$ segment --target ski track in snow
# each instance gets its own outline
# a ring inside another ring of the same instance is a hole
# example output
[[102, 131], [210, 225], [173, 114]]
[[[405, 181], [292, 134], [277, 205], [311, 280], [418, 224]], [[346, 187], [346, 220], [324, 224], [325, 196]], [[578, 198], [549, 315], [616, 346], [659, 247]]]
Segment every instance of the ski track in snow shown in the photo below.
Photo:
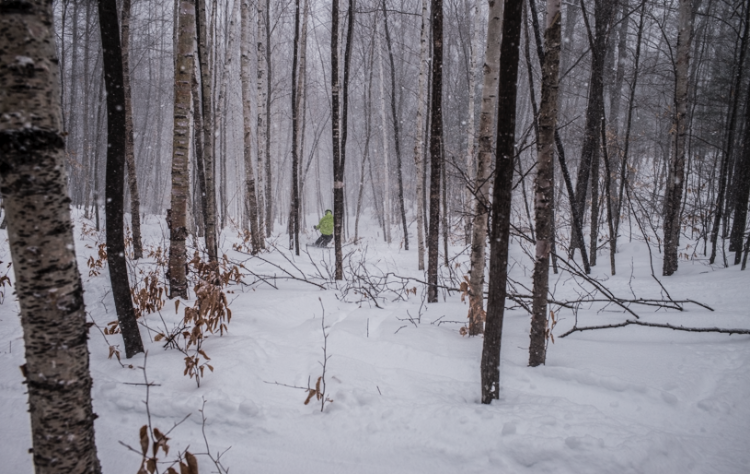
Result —
[[[149, 380], [154, 383], [149, 403], [154, 425], [165, 431], [188, 414], [192, 415], [171, 433], [171, 453], [189, 446], [192, 453], [205, 452], [199, 410], [205, 398], [206, 432], [213, 453], [230, 448], [221, 460], [235, 473], [530, 473], [750, 473], [750, 336], [679, 332], [660, 328], [629, 327], [576, 333], [549, 346], [546, 367], [527, 368], [529, 317], [522, 309], [506, 311], [502, 350], [500, 399], [489, 406], [479, 404], [479, 368], [482, 338], [460, 337], [456, 323], [437, 324], [437, 320], [464, 321], [468, 310], [458, 294], [442, 295], [440, 304], [424, 306], [417, 328], [405, 318], [419, 315], [422, 289], [405, 301], [380, 301], [382, 307], [341, 301], [341, 291], [321, 290], [304, 282], [277, 279], [278, 291], [263, 283], [229, 288], [233, 316], [226, 336], [210, 336], [203, 346], [216, 370], [205, 375], [200, 388], [183, 373], [183, 355], [165, 349], [142, 327]], [[98, 454], [106, 474], [135, 473], [141, 460], [118, 442], [138, 445], [138, 429], [146, 423], [145, 388], [126, 384], [143, 382], [143, 374], [107, 359], [108, 346], [94, 327], [89, 333]], [[690, 304], [684, 312], [634, 306], [642, 320], [698, 327], [750, 328], [750, 272], [682, 260], [678, 274], [661, 280], [674, 299], [693, 299], [714, 307], [715, 313]], [[12, 289], [7, 288], [0, 312], [0, 472], [32, 472], [30, 431], [25, 390], [18, 366], [23, 365], [23, 338]], [[617, 296], [659, 298], [662, 290], [651, 277], [645, 243], [622, 243], [618, 257], [618, 275], [611, 278], [605, 254], [593, 274]], [[90, 278], [84, 261], [95, 252], [93, 237], [81, 237], [80, 224], [76, 229], [78, 259], [84, 282], [87, 309], [101, 328], [115, 318], [106, 272]], [[416, 251], [403, 252], [396, 241], [390, 247], [371, 234], [366, 240], [368, 262], [386, 271], [424, 279], [416, 269]], [[321, 414], [319, 401], [304, 405], [305, 391], [273, 384], [312, 386], [322, 370], [322, 302], [328, 337], [327, 392], [334, 401]], [[583, 306], [578, 313], [579, 325], [611, 324], [630, 319], [618, 307]], [[512, 277], [530, 286], [531, 266], [518, 244], [514, 245]], [[556, 299], [572, 299], [581, 290], [569, 276], [550, 275]], [[164, 241], [163, 226], [151, 216], [144, 224], [146, 246]], [[557, 336], [573, 326], [573, 312], [562, 307], [558, 314]], [[220, 239], [229, 258], [244, 261], [248, 256], [229, 250], [236, 237], [227, 230]], [[304, 273], [316, 273], [307, 256], [296, 257], [284, 251]], [[255, 259], [248, 268], [265, 275], [283, 273]], [[169, 326], [180, 319], [169, 300], [161, 312]], [[333, 257], [333, 252], [310, 250], [322, 270]], [[294, 273], [293, 267], [277, 252], [262, 256]], [[10, 262], [5, 231], [0, 231], [0, 260]], [[199, 456], [202, 473], [216, 470], [205, 457]], [[160, 328], [158, 314], [145, 317], [149, 327]], [[464, 253], [457, 276], [466, 271], [468, 256]], [[654, 269], [662, 268], [658, 252], [654, 249]], [[143, 354], [125, 362], [142, 366]], [[118, 336], [108, 337], [113, 344], [122, 344]]]

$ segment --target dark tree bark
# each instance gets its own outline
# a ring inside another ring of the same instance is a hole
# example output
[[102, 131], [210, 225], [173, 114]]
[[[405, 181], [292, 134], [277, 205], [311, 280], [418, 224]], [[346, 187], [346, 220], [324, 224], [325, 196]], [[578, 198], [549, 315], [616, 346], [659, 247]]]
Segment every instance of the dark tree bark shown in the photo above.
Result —
[[[207, 40], [208, 35], [206, 13], [206, 0], [197, 0], [196, 13], [197, 52], [201, 81], [201, 99], [202, 107], [201, 111], [203, 124], [203, 155], [206, 190], [204, 198], [206, 202], [205, 227], [205, 240], [209, 261], [214, 263], [218, 262], [218, 256], [216, 222], [216, 203], [214, 153], [214, 133], [213, 116], [211, 102], [212, 95], [211, 78], [211, 72], [209, 66]], [[200, 112], [196, 110], [196, 115]]]
[[[409, 251], [409, 241], [404, 199], [401, 147], [400, 144], [400, 130], [399, 121], [396, 109], [396, 100], [397, 88], [395, 78], [395, 67], [389, 30], [387, 11], [384, 0], [381, 5], [384, 16], [385, 36], [389, 56], [390, 68], [391, 90], [391, 96], [390, 100], [394, 132], [395, 146], [397, 162], [398, 197], [404, 237], [404, 249]], [[350, 44], [348, 39], [347, 46]]]
[[673, 123], [674, 137], [673, 154], [670, 158], [665, 198], [664, 221], [664, 249], [663, 276], [669, 276], [678, 270], [678, 251], [680, 231], [681, 204], [684, 186], [686, 146], [689, 116], [688, 106], [689, 57], [692, 34], [693, 17], [692, 12], [692, 0], [680, 0], [678, 34], [676, 52], [674, 110]]
[[77, 266], [67, 190], [58, 65], [55, 48], [52, 2], [44, 0], [0, 3], [0, 88], [4, 97], [0, 101], [0, 191], [6, 213], [9, 244], [15, 277], [15, 293], [19, 303], [25, 350], [25, 363], [22, 368], [28, 393], [34, 469], [37, 474], [74, 473], [101, 473], [95, 443], [86, 319], [82, 285]]
[[711, 234], [711, 240], [712, 248], [709, 263], [713, 264], [716, 257], [716, 248], [721, 220], [724, 218], [724, 211], [727, 180], [729, 165], [732, 155], [734, 142], [734, 134], [736, 126], [736, 119], [739, 103], [739, 92], [741, 88], [743, 73], [743, 67], [748, 43], [750, 28], [750, 7], [745, 6], [744, 29], [740, 44], [739, 61], [736, 68], [732, 91], [729, 95], [731, 102], [729, 106], [729, 112], [727, 120], [726, 133], [726, 139], [722, 157], [718, 191], [713, 224]]
[[[339, 53], [339, 0], [333, 0], [332, 6], [331, 47], [332, 83], [332, 131], [334, 184], [333, 188], [334, 206], [334, 240], [336, 264], [335, 279], [339, 280], [343, 279], [342, 228], [345, 209], [344, 204], [344, 160], [345, 156], [342, 151], [344, 146], [341, 134], [340, 110]], [[349, 27], [346, 38], [350, 38], [353, 21], [350, 17]], [[347, 45], [347, 52], [345, 56], [349, 56], [350, 46], [350, 40]], [[348, 71], [345, 71], [346, 81], [348, 81]], [[350, 1], [350, 13], [354, 12]]]
[[634, 59], [634, 69], [633, 78], [630, 85], [630, 91], [624, 139], [624, 143], [620, 168], [619, 190], [617, 200], [617, 206], [615, 216], [614, 232], [615, 236], [613, 243], [616, 252], [617, 242], [617, 237], [619, 234], [620, 218], [623, 206], [624, 191], [627, 184], [627, 176], [628, 178], [627, 165], [629, 156], [630, 142], [630, 138], [635, 100], [635, 93], [638, 81], [640, 56], [645, 14], [645, 5], [646, 1], [642, 0], [640, 7], [640, 14]]
[[290, 220], [288, 224], [291, 239], [290, 246], [290, 250], [293, 246], [296, 255], [300, 255], [299, 242], [299, 178], [298, 174], [299, 168], [298, 146], [299, 122], [299, 104], [297, 98], [298, 89], [297, 85], [298, 75], [299, 38], [300, 8], [299, 0], [295, 0], [295, 12], [292, 71], [292, 91], [291, 95], [292, 107], [292, 203], [291, 207]]
[[440, 178], [442, 158], [441, 142], [442, 138], [442, 71], [443, 49], [443, 13], [442, 0], [432, 0], [431, 8], [432, 38], [431, 84], [430, 137], [430, 185], [428, 247], [428, 303], [434, 303], [438, 301], [437, 275], [438, 269], [439, 238], [440, 202]]
[[107, 254], [113, 298], [124, 343], [127, 359], [144, 350], [132, 302], [126, 263], [123, 224], [124, 179], [125, 171], [125, 101], [122, 62], [116, 0], [99, 0], [99, 20], [103, 53], [103, 62], [107, 109], [107, 158], [105, 191], [106, 239]]
[[[582, 230], [583, 226], [582, 218], [580, 218], [572, 210], [576, 201], [575, 194], [567, 164], [564, 148], [558, 129], [555, 129], [554, 136], [558, 159], [571, 206], [572, 231], [574, 235], [573, 243], [578, 241], [582, 247], [581, 250], [581, 255], [585, 273], [590, 274], [590, 267], [587, 253], [586, 253]], [[534, 36], [541, 68], [544, 68], [544, 59], [545, 55], [542, 42], [537, 12], [533, 2], [530, 2], [532, 24], [534, 32]], [[577, 11], [572, 3], [567, 4], [568, 17], [566, 29], [571, 27], [570, 25], [575, 23], [574, 19]], [[557, 258], [553, 253], [553, 259]]]
[[[589, 177], [591, 177], [592, 203], [598, 198], [598, 173], [600, 137], [600, 128], [604, 117], [603, 80], [605, 59], [610, 25], [615, 2], [608, 0], [595, 0], [595, 10], [594, 14], [596, 23], [594, 37], [589, 36], [592, 58], [584, 142], [582, 147], [581, 158], [578, 169], [575, 193], [575, 201], [572, 211], [576, 216], [579, 222], [583, 224], [587, 192], [589, 187]], [[577, 236], [574, 231], [574, 245], [571, 250], [580, 249], [582, 254], [586, 252], [582, 236]], [[582, 0], [581, 1], [583, 16], [589, 31], [586, 10]], [[598, 224], [594, 217], [591, 223], [593, 237], [597, 237], [594, 229]], [[592, 241], [591, 255], [595, 257], [596, 247], [596, 241]], [[597, 208], [598, 202], [591, 207]], [[596, 265], [594, 260], [590, 265]]]
[[193, 120], [193, 138], [195, 162], [195, 172], [197, 179], [198, 189], [195, 198], [201, 213], [195, 212], [195, 217], [198, 221], [199, 236], [205, 237], [205, 217], [207, 213], [205, 169], [203, 150], [203, 124], [201, 111], [201, 101], [199, 83], [199, 71], [194, 63], [193, 69], [191, 89], [192, 94]]
[[738, 176], [736, 194], [733, 225], [730, 236], [731, 241], [735, 250], [735, 257], [734, 264], [736, 265], [740, 263], [743, 250], [743, 238], [746, 226], [746, 222], [748, 210], [748, 203], [750, 199], [750, 85], [746, 94], [745, 117], [745, 132], [742, 153], [738, 160], [736, 167], [736, 172]]
[[123, 0], [122, 7], [122, 31], [121, 35], [123, 67], [123, 76], [125, 99], [126, 131], [126, 163], [128, 188], [130, 192], [131, 216], [133, 247], [134, 259], [142, 258], [142, 245], [140, 219], [140, 201], [138, 188], [134, 148], [132, 98], [130, 80], [129, 53], [131, 0]]
[[481, 381], [482, 403], [489, 404], [499, 397], [500, 381], [500, 374], [499, 370], [504, 312], [507, 292], [507, 271], [511, 213], [512, 182], [514, 166], [517, 86], [520, 36], [522, 20], [523, 0], [505, 0], [500, 62], [500, 72], [498, 88], [498, 116], [503, 118], [497, 121], [495, 178], [493, 189], [492, 210], [490, 235], [489, 292], [481, 364]]
[[536, 249], [533, 285], [532, 319], [530, 336], [529, 365], [533, 367], [546, 363], [546, 344], [548, 312], [549, 266], [554, 234], [554, 217], [552, 205], [554, 193], [554, 134], [556, 127], [558, 97], [557, 99], [561, 41], [561, 17], [560, 0], [550, 0], [547, 4], [547, 25], [545, 33], [545, 52], [544, 67], [542, 71], [542, 95], [538, 122], [539, 136], [537, 147], [538, 154], [534, 201], [536, 216], [535, 224], [536, 232]]
[[264, 248], [263, 234], [258, 221], [258, 207], [256, 193], [256, 183], [252, 158], [252, 120], [250, 71], [251, 61], [250, 57], [251, 35], [251, 8], [249, 0], [242, 0], [241, 9], [241, 74], [243, 113], [244, 159], [245, 170], [244, 189], [246, 226], [251, 231], [253, 252], [257, 252]]
[[346, 148], [348, 133], [348, 97], [350, 74], [351, 53], [353, 33], [355, 18], [355, 0], [349, 0], [349, 14], [345, 49], [344, 53], [343, 94], [341, 124], [341, 139], [339, 147], [339, 162], [335, 169], [334, 184], [334, 234], [338, 225], [338, 233], [335, 237], [336, 268], [335, 275], [337, 280], [343, 279], [343, 258], [342, 247], [344, 238], [342, 230], [346, 212], [344, 183], [346, 156]]

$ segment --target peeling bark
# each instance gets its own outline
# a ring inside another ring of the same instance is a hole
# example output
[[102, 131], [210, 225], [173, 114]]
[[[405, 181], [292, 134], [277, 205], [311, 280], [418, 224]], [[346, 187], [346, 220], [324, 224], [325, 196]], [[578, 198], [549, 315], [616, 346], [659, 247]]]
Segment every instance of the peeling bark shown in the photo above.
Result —
[[82, 284], [77, 267], [64, 161], [65, 144], [63, 137], [58, 65], [54, 43], [52, 2], [36, 0], [13, 5], [6, 1], [0, 7], [0, 88], [4, 97], [0, 102], [0, 189], [6, 213], [9, 244], [15, 276], [15, 292], [19, 303], [21, 324], [23, 328], [26, 364], [22, 366], [28, 391], [34, 466], [36, 474], [75, 473], [101, 473], [95, 443], [86, 321]]

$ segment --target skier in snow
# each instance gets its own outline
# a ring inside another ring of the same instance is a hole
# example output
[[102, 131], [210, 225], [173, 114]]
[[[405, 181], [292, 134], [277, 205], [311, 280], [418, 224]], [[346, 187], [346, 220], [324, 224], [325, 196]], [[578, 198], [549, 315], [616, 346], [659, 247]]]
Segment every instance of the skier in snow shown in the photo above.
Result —
[[318, 239], [312, 246], [319, 247], [326, 247], [330, 242], [333, 238], [334, 224], [334, 220], [332, 212], [329, 208], [325, 212], [325, 216], [320, 220], [318, 225], [314, 226], [315, 229], [320, 231], [321, 235]]

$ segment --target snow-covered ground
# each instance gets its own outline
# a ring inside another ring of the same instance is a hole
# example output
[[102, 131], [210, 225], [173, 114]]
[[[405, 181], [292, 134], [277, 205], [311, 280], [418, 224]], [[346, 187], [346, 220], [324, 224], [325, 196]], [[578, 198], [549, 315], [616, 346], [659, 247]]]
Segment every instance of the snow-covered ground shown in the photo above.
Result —
[[[501, 398], [489, 406], [479, 404], [479, 368], [482, 340], [458, 334], [468, 309], [458, 293], [442, 294], [440, 304], [424, 305], [422, 286], [411, 282], [418, 289], [404, 300], [391, 291], [376, 306], [352, 291], [346, 296], [330, 282], [326, 291], [304, 281], [290, 279], [277, 267], [320, 284], [332, 265], [333, 251], [314, 249], [298, 258], [282, 248], [286, 238], [277, 238], [279, 250], [261, 255], [268, 263], [232, 250], [236, 232], [226, 231], [221, 242], [228, 257], [260, 275], [276, 275], [276, 280], [229, 287], [232, 315], [228, 335], [208, 337], [203, 346], [216, 370], [204, 376], [200, 387], [183, 373], [183, 355], [152, 340], [155, 334], [141, 328], [147, 351], [147, 374], [152, 384], [149, 406], [154, 426], [166, 431], [188, 414], [192, 415], [170, 434], [171, 454], [187, 447], [194, 453], [206, 452], [199, 410], [205, 399], [205, 431], [212, 453], [228, 450], [221, 460], [233, 473], [572, 473], [749, 473], [750, 461], [750, 336], [684, 332], [633, 326], [559, 336], [572, 327], [576, 317], [570, 309], [559, 309], [555, 343], [549, 346], [546, 367], [527, 368], [530, 316], [520, 307], [506, 312], [502, 349]], [[119, 443], [138, 445], [138, 430], [147, 421], [144, 386], [142, 370], [123, 368], [108, 357], [108, 343], [94, 327], [90, 339], [98, 454], [106, 474], [136, 473], [141, 459]], [[677, 276], [661, 279], [673, 300], [692, 299], [711, 306], [715, 312], [687, 303], [684, 312], [633, 306], [643, 321], [698, 327], [750, 328], [750, 272], [682, 260]], [[23, 364], [22, 332], [11, 290], [6, 287], [0, 317], [0, 472], [32, 473], [29, 419], [19, 366]], [[621, 239], [617, 277], [609, 276], [608, 256], [603, 254], [593, 274], [618, 297], [663, 298], [661, 289], [651, 276], [646, 243]], [[422, 279], [415, 252], [381, 242], [372, 223], [361, 246], [346, 246], [352, 262], [363, 261], [373, 276], [388, 273]], [[80, 221], [76, 229], [79, 262], [85, 285], [87, 310], [101, 328], [115, 318], [106, 272], [90, 278], [84, 261], [95, 252], [96, 236], [81, 236]], [[616, 306], [584, 305], [577, 314], [580, 326], [616, 323], [632, 318]], [[323, 371], [323, 307], [327, 334], [326, 392], [333, 401], [321, 412], [319, 401], [304, 405], [307, 392], [290, 386], [312, 386]], [[556, 300], [576, 300], [587, 286], [567, 274], [551, 275]], [[518, 243], [514, 243], [511, 277], [530, 287], [530, 263]], [[166, 228], [153, 217], [145, 224], [147, 246], [163, 245]], [[468, 256], [464, 253], [451, 264], [457, 280], [466, 272]], [[169, 328], [179, 319], [171, 301], [160, 311]], [[10, 261], [5, 232], [0, 232], [0, 261]], [[148, 315], [145, 321], [152, 328], [164, 327], [159, 315]], [[199, 455], [202, 473], [215, 471], [208, 458]], [[655, 247], [653, 266], [659, 275], [662, 262]], [[126, 362], [143, 366], [143, 354]], [[108, 336], [112, 344], [120, 344], [119, 336]]]

